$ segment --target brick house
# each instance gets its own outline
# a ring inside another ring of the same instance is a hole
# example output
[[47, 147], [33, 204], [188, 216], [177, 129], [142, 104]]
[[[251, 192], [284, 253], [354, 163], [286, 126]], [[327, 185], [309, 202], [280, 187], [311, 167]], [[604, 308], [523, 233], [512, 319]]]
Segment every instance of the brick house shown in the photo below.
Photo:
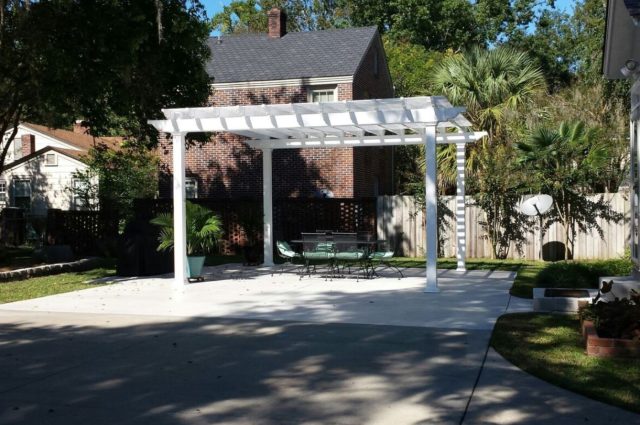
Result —
[[[232, 106], [239, 105], [339, 101], [393, 97], [393, 88], [381, 39], [376, 27], [356, 28], [290, 33], [286, 33], [286, 15], [278, 9], [269, 10], [269, 34], [253, 34], [213, 37], [207, 40], [213, 56], [206, 68], [213, 82], [207, 106]], [[275, 197], [311, 197], [329, 193], [333, 196], [346, 198], [390, 194], [392, 190], [393, 147], [365, 148], [289, 149], [273, 151], [273, 188]], [[212, 135], [208, 143], [188, 145], [186, 156], [187, 196], [225, 198], [262, 197], [262, 169], [261, 152], [246, 145], [241, 137], [226, 133]], [[161, 138], [158, 151], [161, 161], [160, 196], [171, 197], [172, 149], [170, 140]]]

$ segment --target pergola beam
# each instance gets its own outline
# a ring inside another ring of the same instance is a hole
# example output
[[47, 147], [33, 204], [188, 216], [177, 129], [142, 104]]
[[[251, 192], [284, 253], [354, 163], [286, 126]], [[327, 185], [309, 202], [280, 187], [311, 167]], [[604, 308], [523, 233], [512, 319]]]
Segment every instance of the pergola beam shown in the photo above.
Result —
[[[254, 139], [245, 142], [254, 148], [291, 149], [322, 147], [343, 147], [366, 146], [388, 146], [411, 145], [419, 145], [424, 143], [422, 137], [416, 135], [406, 136], [387, 135], [383, 136], [374, 136], [352, 137], [337, 138], [333, 137], [319, 138], [300, 138], [278, 139]], [[444, 133], [436, 136], [436, 144], [445, 144], [472, 143], [486, 136], [487, 132], [469, 132], [467, 133]]]

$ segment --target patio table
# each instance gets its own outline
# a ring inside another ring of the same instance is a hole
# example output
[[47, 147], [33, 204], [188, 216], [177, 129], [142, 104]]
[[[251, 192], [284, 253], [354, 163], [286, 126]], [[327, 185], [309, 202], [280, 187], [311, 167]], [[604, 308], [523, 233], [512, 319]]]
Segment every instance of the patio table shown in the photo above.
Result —
[[[338, 238], [338, 240], [322, 239], [316, 243], [321, 243], [330, 244], [333, 248], [334, 254], [330, 259], [333, 263], [330, 269], [339, 271], [337, 261], [342, 260], [348, 263], [361, 263], [361, 269], [363, 269], [367, 278], [373, 276], [373, 273], [369, 273], [367, 260], [368, 261], [371, 253], [375, 251], [375, 246], [388, 242], [387, 240], [381, 239], [359, 238], [342, 240]], [[301, 247], [300, 251], [304, 256], [304, 244], [313, 244], [313, 241], [300, 239], [294, 239], [289, 242]], [[357, 247], [364, 247], [363, 251], [342, 251], [344, 255], [340, 256], [340, 246]], [[357, 252], [361, 253], [361, 255], [349, 255]]]

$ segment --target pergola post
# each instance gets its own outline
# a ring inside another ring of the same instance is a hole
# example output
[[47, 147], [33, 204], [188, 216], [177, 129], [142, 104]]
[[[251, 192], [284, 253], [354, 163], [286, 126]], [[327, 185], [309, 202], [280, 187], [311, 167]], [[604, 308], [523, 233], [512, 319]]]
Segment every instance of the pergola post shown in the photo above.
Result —
[[466, 271], [466, 227], [465, 196], [465, 158], [466, 146], [463, 142], [456, 144], [456, 169], [457, 173], [456, 181], [457, 185], [456, 192], [456, 243], [457, 271], [462, 272]]
[[434, 125], [426, 127], [423, 136], [423, 141], [425, 145], [425, 161], [426, 165], [425, 186], [426, 216], [426, 286], [424, 292], [431, 293], [439, 292], [437, 281], [437, 234], [438, 230], [437, 221], [437, 190], [436, 181], [437, 177], [436, 152], [436, 127]]
[[187, 263], [186, 257], [187, 253], [186, 229], [185, 182], [185, 137], [184, 133], [172, 133], [173, 145], [173, 207], [174, 229], [174, 281], [175, 285], [180, 287], [188, 282]]
[[272, 198], [273, 194], [272, 187], [272, 148], [262, 148], [263, 168], [263, 197], [264, 225], [263, 229], [264, 241], [264, 260], [263, 264], [266, 266], [273, 266], [273, 205]]

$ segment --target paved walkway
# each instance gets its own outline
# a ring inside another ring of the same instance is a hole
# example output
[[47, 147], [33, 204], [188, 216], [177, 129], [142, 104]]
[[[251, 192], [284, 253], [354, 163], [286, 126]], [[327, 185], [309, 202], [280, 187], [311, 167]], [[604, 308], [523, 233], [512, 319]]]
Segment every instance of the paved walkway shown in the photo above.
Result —
[[[506, 310], [530, 310], [530, 302], [511, 298], [506, 294], [514, 276], [505, 272], [440, 272], [441, 293], [423, 294], [424, 271], [411, 271], [412, 276], [399, 280], [392, 276], [369, 281], [308, 279], [285, 274], [272, 277], [269, 271], [234, 267], [209, 268], [210, 281], [190, 285], [183, 291], [176, 291], [168, 278], [129, 280], [114, 285], [0, 306], [0, 424], [323, 424], [457, 424], [464, 417], [496, 318]], [[568, 419], [614, 420], [627, 424], [638, 423], [638, 416], [584, 399], [532, 378], [491, 353], [463, 423], [560, 423]]]

